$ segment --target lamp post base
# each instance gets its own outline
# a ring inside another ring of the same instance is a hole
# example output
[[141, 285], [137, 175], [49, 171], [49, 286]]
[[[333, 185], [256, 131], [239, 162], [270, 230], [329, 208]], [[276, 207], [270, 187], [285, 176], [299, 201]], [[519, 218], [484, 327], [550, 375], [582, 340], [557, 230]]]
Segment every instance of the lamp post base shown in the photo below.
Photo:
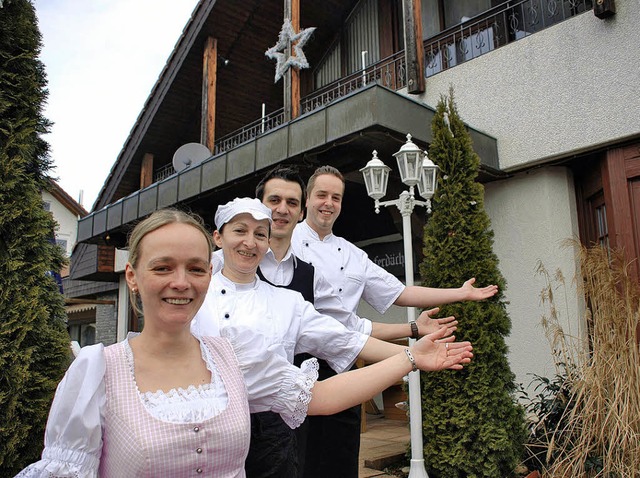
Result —
[[410, 467], [409, 478], [428, 478], [428, 475], [424, 466], [424, 459], [410, 459]]

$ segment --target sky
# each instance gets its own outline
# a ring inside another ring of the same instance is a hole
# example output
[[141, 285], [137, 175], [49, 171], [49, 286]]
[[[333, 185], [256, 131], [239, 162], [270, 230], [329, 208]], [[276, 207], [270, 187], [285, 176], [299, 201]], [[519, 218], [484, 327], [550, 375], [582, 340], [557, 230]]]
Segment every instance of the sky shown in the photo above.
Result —
[[71, 197], [79, 201], [81, 194], [83, 207], [90, 210], [119, 153], [198, 0], [34, 0], [43, 44], [40, 58], [46, 68], [49, 94], [44, 116], [54, 123], [49, 134], [43, 136], [50, 146], [50, 153], [55, 168], [49, 173]]

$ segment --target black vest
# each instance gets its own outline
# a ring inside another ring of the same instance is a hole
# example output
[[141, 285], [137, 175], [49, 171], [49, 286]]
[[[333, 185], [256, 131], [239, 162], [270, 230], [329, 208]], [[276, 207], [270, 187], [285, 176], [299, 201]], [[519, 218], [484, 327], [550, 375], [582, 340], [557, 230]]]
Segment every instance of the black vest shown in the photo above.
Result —
[[277, 287], [282, 287], [287, 289], [296, 291], [302, 294], [303, 298], [314, 305], [314, 267], [296, 257], [294, 264], [295, 264], [293, 277], [289, 285], [277, 285], [273, 284], [264, 277], [259, 267], [257, 273], [260, 279], [268, 283]]

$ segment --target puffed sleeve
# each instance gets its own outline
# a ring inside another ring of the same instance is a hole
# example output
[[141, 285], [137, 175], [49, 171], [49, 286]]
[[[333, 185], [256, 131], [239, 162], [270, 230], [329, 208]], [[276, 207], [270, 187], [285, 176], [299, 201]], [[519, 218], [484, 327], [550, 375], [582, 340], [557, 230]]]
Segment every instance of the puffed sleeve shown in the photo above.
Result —
[[301, 425], [307, 415], [308, 405], [312, 397], [312, 389], [318, 377], [318, 363], [316, 359], [306, 360], [299, 368], [287, 361], [286, 354], [283, 346], [279, 344], [270, 344], [263, 336], [248, 328], [244, 327], [231, 326], [223, 329], [222, 335], [228, 339], [232, 345], [237, 358], [247, 386], [250, 409], [252, 413], [263, 411], [272, 411], [280, 414], [284, 422], [293, 429]]
[[57, 388], [48, 419], [45, 434], [45, 447], [42, 454], [42, 459], [21, 471], [15, 478], [37, 477], [44, 478], [72, 477], [77, 478], [93, 478], [97, 476], [102, 446], [102, 412], [105, 402], [105, 388], [103, 380], [105, 372], [105, 362], [102, 344], [82, 348]]

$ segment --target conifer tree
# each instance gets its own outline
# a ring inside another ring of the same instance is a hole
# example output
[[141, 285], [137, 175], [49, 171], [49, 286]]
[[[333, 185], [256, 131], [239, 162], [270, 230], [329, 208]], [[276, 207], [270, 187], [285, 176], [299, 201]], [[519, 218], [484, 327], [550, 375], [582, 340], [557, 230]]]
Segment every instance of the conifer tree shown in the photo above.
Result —
[[441, 308], [441, 316], [453, 315], [460, 321], [456, 335], [459, 340], [470, 340], [474, 347], [474, 360], [462, 371], [421, 374], [425, 462], [430, 478], [469, 478], [473, 477], [500, 478], [512, 476], [521, 456], [525, 433], [523, 409], [515, 402], [516, 384], [508, 363], [505, 339], [511, 327], [503, 296], [505, 281], [498, 268], [498, 260], [493, 250], [493, 235], [489, 218], [484, 209], [484, 188], [476, 179], [481, 161], [473, 149], [470, 136], [459, 116], [451, 89], [448, 96], [441, 97], [432, 124], [433, 139], [429, 149], [429, 158], [440, 167], [437, 190], [433, 200], [433, 211], [424, 229], [424, 259], [420, 266], [421, 276], [426, 286], [442, 288], [458, 287], [466, 280], [475, 276], [477, 286], [497, 284], [500, 292], [491, 299], [479, 302], [458, 302]]
[[41, 113], [46, 96], [44, 67], [38, 59], [41, 41], [33, 5], [29, 0], [2, 0], [0, 4], [0, 476], [12, 476], [26, 465], [38, 459], [42, 450], [45, 425], [53, 394], [70, 358], [69, 336], [66, 331], [63, 297], [50, 271], [59, 271], [65, 260], [62, 251], [52, 240], [56, 225], [50, 213], [44, 210], [41, 193], [48, 184], [47, 173], [51, 167], [47, 143], [40, 137], [50, 126]]

